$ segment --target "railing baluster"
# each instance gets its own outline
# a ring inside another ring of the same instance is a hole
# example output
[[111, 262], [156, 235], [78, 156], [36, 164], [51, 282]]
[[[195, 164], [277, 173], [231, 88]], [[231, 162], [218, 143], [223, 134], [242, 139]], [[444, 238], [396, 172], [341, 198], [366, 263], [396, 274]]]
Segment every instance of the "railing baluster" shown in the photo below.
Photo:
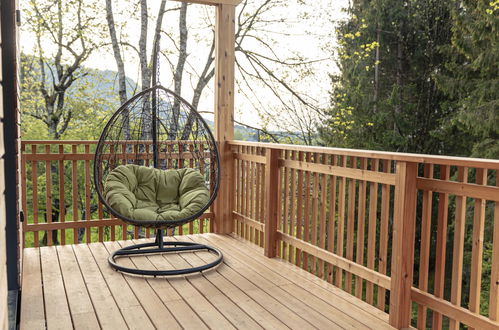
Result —
[[[436, 262], [435, 267], [434, 294], [437, 297], [442, 298], [444, 292], [445, 270], [445, 258], [447, 238], [448, 204], [448, 194], [444, 193], [439, 193], [437, 232]], [[450, 174], [450, 167], [445, 165], [440, 165], [440, 180], [449, 180]], [[433, 314], [433, 329], [441, 329], [442, 325], [442, 314], [435, 312]]]
[[[249, 186], [249, 204], [248, 217], [252, 219], [254, 219], [254, 215], [255, 193], [255, 168], [256, 164], [255, 163], [250, 161], [249, 163], [250, 167]], [[255, 231], [253, 227], [250, 226], [248, 227], [249, 231], [249, 238], [250, 242], [255, 243]], [[249, 154], [253, 155], [255, 150], [254, 151], [255, 147], [251, 147], [249, 150]]]
[[[289, 221], [288, 234], [293, 237], [296, 229], [296, 170], [291, 168], [290, 173], [290, 212]], [[294, 251], [294, 247], [289, 243], [288, 250], [288, 261], [293, 263]], [[291, 151], [289, 155], [289, 159], [295, 159], [296, 155], [295, 151]]]
[[[390, 186], [386, 184], [382, 184], [381, 209], [380, 229], [379, 248], [379, 256], [378, 271], [382, 274], [386, 274], [387, 270], [388, 260], [387, 260], [389, 229], [389, 221], [390, 199]], [[385, 311], [386, 290], [380, 286], [378, 289], [377, 302], [378, 308]], [[391, 161], [385, 160], [383, 162], [383, 172], [387, 173], [390, 172], [389, 166]]]
[[[52, 223], [52, 181], [51, 160], [46, 160], [45, 163], [46, 188], [45, 195], [46, 199], [45, 212], [45, 223]], [[47, 246], [52, 246], [53, 242], [52, 231], [46, 231], [45, 233], [47, 241]], [[50, 145], [45, 145], [45, 154], [51, 154]]]
[[[454, 236], [453, 255], [452, 270], [451, 299], [451, 302], [457, 306], [461, 306], [462, 286], [463, 260], [464, 256], [464, 250], [466, 215], [466, 206], [467, 198], [464, 196], [456, 196], [456, 206], [455, 215]], [[458, 182], [462, 182], [466, 183], [468, 179], [468, 168], [460, 166], [458, 169], [458, 176], [457, 178]], [[458, 330], [460, 326], [459, 322], [451, 318], [449, 325], [449, 330]]]
[[[370, 182], [369, 185], [369, 203], [368, 226], [368, 232], [367, 255], [367, 267], [374, 270], [375, 260], [376, 229], [377, 221], [378, 190], [378, 183]], [[369, 304], [373, 304], [374, 300], [374, 293], [373, 291], [374, 287], [372, 282], [366, 280], [366, 300]], [[371, 159], [371, 171], [377, 172], [379, 169], [379, 159]]]
[[[297, 215], [296, 236], [298, 239], [302, 239], [303, 213], [303, 171], [298, 169], [298, 174], [297, 183], [298, 187], [297, 206]], [[295, 264], [299, 267], [301, 267], [302, 257], [302, 251], [297, 248], [296, 251], [296, 257]], [[298, 154], [298, 159], [301, 163], [304, 159], [304, 153], [300, 151]]]
[[[75, 158], [72, 162], [72, 215], [73, 221], [77, 221], [79, 219], [78, 212], [78, 176], [77, 161]], [[79, 243], [78, 236], [78, 229], [73, 227], [73, 244]], [[77, 145], [72, 145], [72, 154], [77, 154]]]
[[[335, 175], [329, 175], [329, 188], [330, 192], [329, 207], [330, 214], [329, 212], [328, 233], [328, 251], [332, 252], [334, 251], [335, 237], [336, 208], [336, 191], [337, 179]], [[331, 283], [333, 282], [333, 271], [337, 268], [335, 268], [328, 262], [328, 276], [327, 280]], [[337, 162], [337, 158], [336, 155], [331, 155], [331, 165], [335, 166]]]
[[[310, 235], [309, 231], [310, 227], [310, 183], [311, 185], [310, 178], [310, 172], [305, 170], [305, 184], [304, 195], [305, 199], [304, 212], [304, 219], [303, 240], [309, 243], [310, 239]], [[308, 271], [309, 269], [309, 256], [307, 252], [303, 252], [303, 261], [302, 268]], [[305, 162], [311, 162], [311, 155], [308, 151], [305, 155]]]
[[[285, 167], [281, 170], [283, 174], [282, 179], [280, 186], [282, 188], [282, 192], [279, 196], [283, 195], [282, 200], [283, 212], [281, 217], [278, 218], [281, 223], [283, 233], [288, 233], [289, 216], [290, 218], [289, 211], [289, 202], [290, 196], [288, 196], [289, 176], [289, 169]], [[287, 244], [284, 242], [282, 242], [282, 253], [281, 257], [286, 260], [287, 250]], [[288, 160], [289, 156], [289, 151], [285, 150], [283, 153], [283, 158]]]
[[[355, 225], [355, 216], [356, 188], [354, 179], [348, 179], [348, 201], [347, 224], [347, 236], [346, 259], [353, 260], [354, 237]], [[349, 272], [345, 272], [345, 291], [353, 294], [352, 283], [352, 274]], [[357, 157], [350, 157], [350, 168], [357, 168]]]
[[[261, 221], [261, 211], [262, 207], [261, 202], [262, 201], [261, 190], [262, 185], [261, 178], [261, 167], [259, 163], [255, 163], [255, 206], [254, 219], [258, 221]], [[255, 229], [255, 239], [254, 243], [258, 245], [262, 244], [261, 243], [261, 232]], [[259, 148], [257, 148], [255, 153], [258, 154], [259, 152]], [[235, 175], [237, 175], [237, 171], [234, 171]]]
[[[91, 195], [90, 188], [91, 184], [90, 175], [90, 160], [86, 158], [85, 163], [85, 219], [86, 221], [90, 221], [91, 217]], [[89, 225], [86, 229], [86, 242], [89, 243], [91, 242], [91, 229], [92, 229]], [[89, 155], [90, 151], [90, 147], [87, 143], [84, 147], [85, 154]]]
[[[65, 202], [65, 184], [64, 171], [64, 162], [61, 158], [58, 162], [59, 180], [59, 220], [61, 223], [65, 222], [66, 209]], [[66, 234], [65, 229], [61, 229], [61, 235], [60, 233], [61, 238], [60, 242], [61, 246], [66, 244], [65, 236]], [[64, 145], [60, 144], [59, 147], [59, 154], [64, 154]]]
[[[39, 221], [39, 217], [38, 194], [38, 163], [35, 159], [32, 162], [32, 171], [33, 193], [33, 197], [32, 201], [33, 205], [33, 222], [37, 225]], [[39, 232], [37, 231], [35, 232], [34, 233], [34, 246], [37, 247], [39, 246]], [[32, 145], [32, 153], [34, 156], [37, 152], [37, 145]]]
[[[265, 211], [266, 213], [265, 206], [265, 164], [259, 164], [260, 174], [260, 188], [261, 200], [260, 204], [259, 221], [261, 223], [265, 223]], [[260, 231], [260, 247], [264, 248], [264, 231]], [[261, 148], [260, 151], [260, 155], [264, 155], [265, 149]]]
[[[311, 233], [311, 237], [310, 243], [316, 246], [318, 245], [317, 235], [318, 233], [318, 222], [317, 224], [318, 218], [319, 190], [319, 174], [315, 172], [312, 173], [313, 177], [312, 206]], [[317, 258], [314, 256], [312, 256], [311, 263], [311, 268], [314, 274], [317, 275]], [[314, 159], [314, 163], [320, 163], [320, 156], [318, 153], [314, 153], [313, 157]]]
[[[327, 204], [326, 206], [327, 196], [327, 174], [321, 174], [320, 191], [320, 202], [319, 225], [319, 247], [326, 250], [326, 210]], [[318, 276], [324, 280], [324, 260], [319, 259], [319, 269]], [[322, 153], [322, 164], [328, 164], [328, 155]]]
[[[359, 183], [358, 204], [357, 231], [356, 254], [356, 262], [361, 265], [365, 264], [364, 263], [365, 234], [365, 220], [366, 212], [365, 208], [366, 204], [366, 181], [362, 179]], [[355, 294], [358, 298], [362, 298], [363, 288], [363, 280], [360, 276], [355, 276]], [[360, 168], [363, 170], [367, 170], [367, 162], [366, 158], [360, 158]]]
[[[339, 185], [339, 191], [338, 220], [338, 224], [337, 245], [336, 254], [343, 257], [344, 247], [344, 220], [345, 216], [346, 186], [346, 177], [341, 177]], [[339, 266], [336, 270], [335, 279], [335, 285], [340, 288], [343, 287], [343, 271]], [[341, 166], [346, 167], [347, 160], [347, 156], [341, 156]]]
[[[485, 212], [486, 200], [476, 198], [474, 205], [473, 231], [472, 242], [471, 278], [470, 281], [470, 295], [469, 310], [475, 313], [479, 313], [480, 309], [481, 287], [482, 270], [483, 248], [484, 231], [485, 221]], [[487, 185], [487, 170], [482, 168], [476, 168], [476, 185]]]

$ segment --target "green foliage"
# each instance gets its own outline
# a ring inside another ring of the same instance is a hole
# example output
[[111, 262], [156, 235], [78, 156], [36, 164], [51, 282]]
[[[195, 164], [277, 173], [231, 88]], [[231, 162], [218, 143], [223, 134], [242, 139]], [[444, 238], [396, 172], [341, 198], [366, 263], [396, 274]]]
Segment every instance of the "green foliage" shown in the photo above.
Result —
[[481, 0], [459, 1], [460, 6], [452, 6], [452, 36], [451, 43], [442, 47], [442, 53], [448, 54], [450, 59], [445, 65], [446, 71], [438, 75], [438, 87], [452, 99], [452, 107], [457, 110], [450, 124], [469, 134], [473, 140], [472, 155], [480, 157], [499, 158], [499, 25], [499, 1]]
[[[105, 123], [119, 104], [119, 100], [113, 90], [114, 81], [112, 76], [101, 71], [83, 68], [85, 75], [73, 83], [71, 87], [67, 89], [64, 104], [66, 111], [72, 113], [71, 119], [60, 138], [64, 140], [93, 140], [98, 139]], [[22, 92], [21, 99], [21, 112], [26, 115], [21, 116], [21, 132], [24, 140], [41, 140], [53, 138], [44, 118], [37, 118], [27, 114], [37, 113], [39, 108], [43, 108], [43, 96], [37, 85], [41, 82], [38, 73], [36, 63], [31, 56], [22, 54], [21, 59], [21, 65], [23, 72], [21, 83]]]
[[441, 123], [448, 120], [451, 112], [446, 104], [448, 97], [436, 88], [434, 73], [442, 70], [449, 56], [439, 51], [440, 46], [449, 44], [451, 37], [450, 4], [442, 1], [426, 1], [416, 0], [405, 2], [390, 0], [355, 1], [349, 12], [349, 19], [340, 24], [337, 32], [339, 40], [338, 57], [339, 74], [333, 77], [332, 106], [329, 112], [329, 121], [321, 130], [323, 143], [329, 145], [373, 149], [426, 153], [460, 153], [455, 149], [449, 149], [442, 139], [446, 135], [441, 133], [442, 127]]

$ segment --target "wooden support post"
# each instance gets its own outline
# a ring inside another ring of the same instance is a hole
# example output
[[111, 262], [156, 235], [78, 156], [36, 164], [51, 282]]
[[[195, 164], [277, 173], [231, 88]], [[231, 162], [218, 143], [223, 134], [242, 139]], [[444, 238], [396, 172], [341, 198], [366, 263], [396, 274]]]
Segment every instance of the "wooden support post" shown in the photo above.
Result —
[[416, 188], [417, 169], [417, 163], [405, 162], [397, 162], [396, 173], [394, 212], [392, 253], [391, 282], [389, 320], [389, 324], [399, 329], [409, 327], [411, 319], [411, 290], [413, 279], [414, 253], [415, 227], [417, 190]]
[[233, 223], [232, 214], [234, 202], [233, 199], [233, 156], [227, 141], [233, 140], [234, 134], [234, 76], [235, 54], [235, 6], [222, 4], [217, 6], [216, 13], [215, 36], [215, 138], [219, 144], [220, 159], [221, 169], [220, 168], [221, 178], [220, 187], [214, 207], [214, 219], [215, 223], [214, 230], [217, 233], [229, 233], [233, 231]]
[[278, 163], [279, 157], [279, 150], [277, 149], [268, 148], [266, 151], [265, 180], [265, 241], [264, 252], [265, 256], [271, 258], [276, 256], [277, 248], [277, 227], [278, 219], [277, 214], [279, 206], [278, 181], [279, 183], [279, 167]]

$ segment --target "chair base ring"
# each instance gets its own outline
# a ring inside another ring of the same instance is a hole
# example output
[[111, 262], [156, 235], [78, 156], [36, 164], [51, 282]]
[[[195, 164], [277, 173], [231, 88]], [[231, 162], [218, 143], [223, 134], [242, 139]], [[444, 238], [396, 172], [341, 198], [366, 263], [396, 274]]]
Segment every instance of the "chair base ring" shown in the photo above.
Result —
[[[109, 256], [108, 261], [111, 267], [118, 271], [131, 274], [151, 276], [168, 276], [183, 275], [205, 271], [218, 265], [223, 261], [223, 255], [220, 250], [210, 246], [193, 242], [172, 241], [162, 242], [157, 240], [153, 243], [145, 243], [128, 246], [115, 251]], [[162, 270], [146, 270], [126, 267], [118, 264], [115, 260], [120, 257], [128, 257], [138, 255], [185, 252], [203, 251], [201, 250], [205, 250], [213, 253], [217, 256], [215, 260], [202, 266], [180, 269]]]

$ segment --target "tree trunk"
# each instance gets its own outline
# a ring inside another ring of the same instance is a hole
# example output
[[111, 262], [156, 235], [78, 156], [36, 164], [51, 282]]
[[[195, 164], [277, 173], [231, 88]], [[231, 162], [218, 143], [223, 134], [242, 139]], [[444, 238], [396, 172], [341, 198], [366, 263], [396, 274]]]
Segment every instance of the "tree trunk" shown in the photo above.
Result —
[[[182, 81], [184, 68], [187, 57], [187, 40], [188, 36], [187, 23], [187, 3], [182, 1], [179, 17], [179, 31], [180, 35], [179, 46], [179, 55], [175, 71], [174, 78], [174, 91], [177, 95], [181, 95]], [[169, 139], [173, 140], [176, 139], [178, 132], [178, 125], [180, 109], [180, 101], [175, 97], [172, 112], [172, 121], [170, 124], [170, 128]]]
[[[117, 37], [113, 13], [111, 0], [106, 0], [106, 17], [110, 34], [112, 45], [113, 52], [115, 60], [117, 65], [118, 73], [118, 91], [120, 102], [120, 104], [124, 104], [127, 100], [126, 79], [125, 69], [123, 60], [121, 55], [119, 43]], [[129, 116], [129, 112], [125, 112], [122, 114], [123, 128], [124, 136], [126, 140], [130, 139]]]
[[403, 71], [403, 51], [402, 36], [398, 34], [397, 43], [397, 63], [396, 74], [397, 96], [398, 99], [395, 107], [394, 126], [393, 128], [395, 132], [401, 133], [397, 123], [402, 112], [402, 103], [403, 81], [402, 77]]

